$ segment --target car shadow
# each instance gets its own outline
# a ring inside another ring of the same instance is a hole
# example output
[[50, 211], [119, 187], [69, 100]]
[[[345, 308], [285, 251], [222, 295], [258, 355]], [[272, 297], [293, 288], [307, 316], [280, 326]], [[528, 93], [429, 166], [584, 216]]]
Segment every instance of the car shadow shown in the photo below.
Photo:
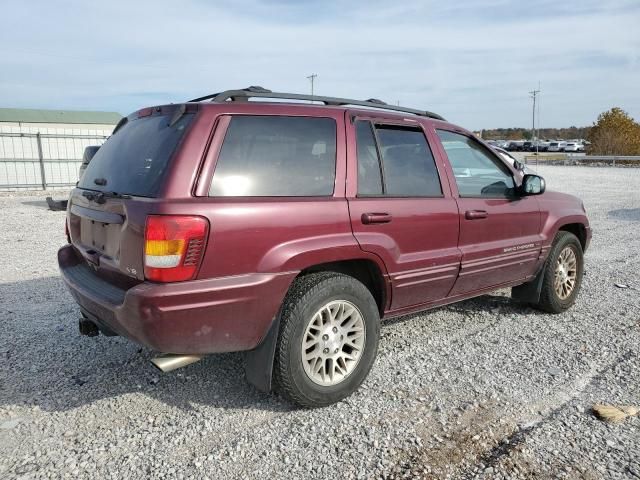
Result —
[[640, 221], [640, 208], [631, 208], [627, 209], [622, 209], [610, 210], [607, 215], [611, 218], [622, 220], [631, 221]]
[[418, 315], [423, 315], [443, 311], [449, 311], [459, 313], [467, 312], [468, 313], [494, 313], [497, 315], [529, 315], [533, 313], [542, 313], [526, 304], [512, 300], [509, 296], [491, 293], [470, 299], [431, 309], [424, 312], [413, 313], [397, 317], [392, 318], [383, 322], [383, 327], [405, 322], [413, 319]]
[[272, 411], [288, 411], [295, 408], [278, 397], [260, 392], [247, 382], [244, 375], [244, 353], [234, 353], [210, 355], [199, 362], [169, 373], [161, 373], [149, 361], [157, 353], [119, 337], [86, 337], [79, 334], [77, 324], [80, 312], [60, 277], [49, 277], [21, 282], [0, 284], [0, 316], [2, 323], [0, 334], [0, 405], [36, 405], [45, 411], [66, 411], [105, 399], [132, 394], [146, 396], [168, 405], [185, 410], [193, 410], [198, 404], [228, 409], [256, 409]]
[[22, 201], [21, 204], [27, 206], [33, 206], [42, 208], [46, 209], [50, 209], [46, 201], [44, 200], [34, 200], [32, 201]]
[[[254, 409], [285, 412], [296, 408], [277, 396], [260, 392], [246, 381], [244, 371], [244, 353], [232, 353], [211, 355], [196, 363], [169, 373], [161, 373], [149, 361], [156, 353], [121, 337], [86, 337], [79, 334], [77, 324], [80, 312], [60, 277], [54, 276], [0, 285], [0, 317], [2, 321], [0, 332], [0, 405], [36, 405], [46, 411], [66, 411], [105, 399], [130, 395], [143, 395], [182, 410], [193, 410], [199, 405], [229, 409]], [[527, 307], [512, 303], [508, 297], [496, 295], [486, 295], [454, 305], [439, 308], [460, 311], [499, 311], [503, 314], [521, 314]], [[419, 314], [412, 314], [387, 321], [383, 325], [407, 321]]]

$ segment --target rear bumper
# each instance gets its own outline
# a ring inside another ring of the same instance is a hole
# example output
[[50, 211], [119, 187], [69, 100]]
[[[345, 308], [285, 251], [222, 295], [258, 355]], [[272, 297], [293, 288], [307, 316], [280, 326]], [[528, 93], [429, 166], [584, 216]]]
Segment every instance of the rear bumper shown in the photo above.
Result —
[[256, 347], [264, 337], [277, 313], [289, 286], [297, 272], [275, 273], [259, 273], [229, 277], [163, 284], [145, 282], [124, 291], [97, 276], [89, 266], [79, 259], [73, 247], [68, 245], [59, 250], [58, 259], [62, 276], [72, 295], [85, 314], [105, 329], [161, 352], [190, 354], [201, 353], [213, 353], [250, 350]]

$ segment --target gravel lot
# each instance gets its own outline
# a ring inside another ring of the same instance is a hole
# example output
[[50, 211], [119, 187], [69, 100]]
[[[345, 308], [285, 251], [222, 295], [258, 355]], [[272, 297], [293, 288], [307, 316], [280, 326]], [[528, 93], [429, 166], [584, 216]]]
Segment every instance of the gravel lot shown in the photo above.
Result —
[[[640, 404], [640, 255], [640, 169], [540, 166], [550, 188], [582, 196], [596, 233], [586, 257], [586, 274], [578, 304], [566, 314], [552, 316], [510, 303], [505, 291], [430, 312], [387, 322], [383, 327], [379, 357], [364, 387], [348, 400], [328, 408], [311, 411], [298, 410], [276, 397], [259, 393], [244, 381], [242, 354], [219, 355], [170, 374], [158, 374], [148, 362], [152, 353], [120, 338], [86, 338], [77, 333], [78, 310], [57, 274], [56, 249], [64, 243], [63, 212], [48, 212], [42, 196], [0, 196], [0, 323], [0, 478], [16, 478], [362, 478], [640, 478], [640, 417], [615, 426], [595, 420], [589, 408], [596, 402]], [[628, 284], [635, 288], [616, 288], [615, 283]]]

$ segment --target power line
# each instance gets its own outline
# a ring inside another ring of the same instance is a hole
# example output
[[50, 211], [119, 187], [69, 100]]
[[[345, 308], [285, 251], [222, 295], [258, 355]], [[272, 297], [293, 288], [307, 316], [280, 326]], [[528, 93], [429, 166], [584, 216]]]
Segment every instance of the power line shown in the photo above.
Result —
[[532, 119], [532, 135], [531, 137], [532, 141], [535, 141], [536, 149], [536, 166], [537, 164], [537, 156], [539, 152], [539, 139], [537, 139], [536, 130], [536, 122], [535, 124], [536, 116], [536, 106], [537, 96], [541, 93], [540, 84], [538, 88], [539, 89], [528, 92], [533, 100]]
[[309, 76], [305, 77], [310, 80], [311, 86], [311, 95], [313, 98], [314, 94], [314, 84], [315, 80], [318, 76], [319, 75], [314, 73]]

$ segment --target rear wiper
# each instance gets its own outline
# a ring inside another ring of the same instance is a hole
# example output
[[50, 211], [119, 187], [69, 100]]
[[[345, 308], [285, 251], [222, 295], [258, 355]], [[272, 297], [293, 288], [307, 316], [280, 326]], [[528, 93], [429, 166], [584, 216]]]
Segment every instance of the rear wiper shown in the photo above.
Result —
[[106, 198], [110, 198], [127, 199], [131, 199], [131, 196], [126, 194], [121, 194], [117, 192], [103, 192], [102, 195]]
[[99, 204], [104, 204], [108, 198], [126, 199], [130, 199], [131, 197], [130, 195], [122, 194], [115, 192], [97, 192], [85, 191], [81, 194], [90, 201], [93, 201]]

